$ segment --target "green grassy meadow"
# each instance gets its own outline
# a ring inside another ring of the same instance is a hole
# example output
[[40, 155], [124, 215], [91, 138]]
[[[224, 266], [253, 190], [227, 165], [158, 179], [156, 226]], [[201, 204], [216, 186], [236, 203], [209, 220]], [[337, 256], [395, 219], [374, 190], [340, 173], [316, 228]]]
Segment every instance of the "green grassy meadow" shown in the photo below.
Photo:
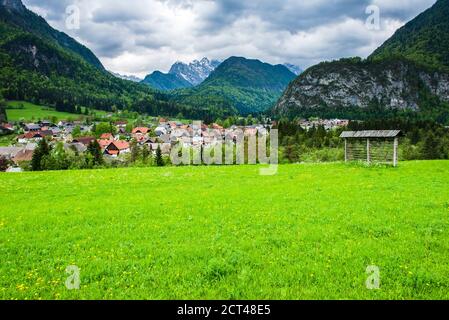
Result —
[[[77, 119], [85, 117], [82, 115], [56, 111], [54, 108], [38, 105], [31, 103], [23, 101], [10, 101], [6, 104], [10, 107], [6, 109], [7, 115], [9, 121], [18, 121], [23, 120], [27, 121], [48, 120], [55, 116], [58, 120]], [[97, 110], [95, 112], [97, 116], [102, 116], [106, 115], [106, 112]], [[21, 105], [23, 105], [23, 109], [17, 108]]]
[[[276, 176], [259, 176], [258, 166], [138, 168], [110, 170], [0, 174], [0, 299], [449, 299], [449, 161], [403, 162], [399, 168], [335, 164], [281, 165]], [[67, 290], [64, 283], [68, 276], [64, 271], [69, 264], [81, 268], [81, 290]], [[381, 275], [380, 290], [368, 290], [365, 285], [368, 265], [378, 265]]]

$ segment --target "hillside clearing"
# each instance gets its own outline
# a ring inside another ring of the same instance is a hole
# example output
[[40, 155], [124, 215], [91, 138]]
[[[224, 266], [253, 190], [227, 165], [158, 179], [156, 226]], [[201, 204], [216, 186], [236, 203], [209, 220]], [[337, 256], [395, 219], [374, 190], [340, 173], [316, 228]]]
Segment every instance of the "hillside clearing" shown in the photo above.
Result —
[[[399, 168], [350, 166], [340, 164], [282, 165], [277, 176], [259, 176], [257, 166], [157, 168], [10, 174], [0, 174], [1, 191], [0, 198], [0, 299], [323, 299], [449, 299], [449, 161], [401, 163]], [[81, 268], [81, 289], [69, 291], [64, 285], [67, 275], [65, 270], [70, 264]], [[381, 290], [368, 290], [365, 286], [366, 268], [371, 265], [379, 266], [381, 273]]]
[[[53, 108], [39, 105], [23, 101], [9, 101], [7, 104], [8, 106], [6, 110], [8, 119], [10, 121], [22, 121], [20, 120], [28, 121], [49, 120], [54, 117], [58, 120], [66, 120], [70, 119], [75, 120], [86, 117], [83, 115], [57, 111]], [[95, 115], [99, 117], [107, 116], [105, 111], [95, 110]], [[19, 106], [23, 106], [23, 108], [19, 108]]]

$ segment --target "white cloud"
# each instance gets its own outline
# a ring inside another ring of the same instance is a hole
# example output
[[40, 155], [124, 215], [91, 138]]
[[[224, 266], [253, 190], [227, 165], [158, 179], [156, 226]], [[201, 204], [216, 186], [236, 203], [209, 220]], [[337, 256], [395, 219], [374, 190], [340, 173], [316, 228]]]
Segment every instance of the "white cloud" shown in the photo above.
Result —
[[[23, 0], [28, 7], [46, 17], [52, 26], [69, 34], [93, 50], [107, 68], [113, 71], [142, 77], [155, 70], [167, 71], [176, 60], [189, 61], [205, 56], [216, 59], [224, 59], [233, 55], [259, 59], [272, 63], [294, 62], [304, 68], [321, 61], [356, 55], [366, 57], [408, 20], [433, 4], [436, 0], [335, 0], [331, 2], [326, 0], [245, 1], [239, 0], [135, 0], [131, 1], [115, 0]], [[365, 7], [371, 4], [379, 5], [381, 12], [381, 31], [371, 31], [365, 27]], [[64, 23], [66, 6], [74, 3], [81, 8], [81, 30], [67, 30]]]

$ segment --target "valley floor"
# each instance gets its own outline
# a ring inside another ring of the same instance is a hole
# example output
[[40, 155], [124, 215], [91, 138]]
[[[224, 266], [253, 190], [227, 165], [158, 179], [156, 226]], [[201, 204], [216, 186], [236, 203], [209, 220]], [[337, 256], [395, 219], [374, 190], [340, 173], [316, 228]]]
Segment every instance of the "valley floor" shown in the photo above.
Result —
[[[159, 168], [0, 174], [0, 299], [365, 299], [449, 299], [449, 161], [402, 162], [399, 168], [348, 166], [343, 164], [283, 165], [276, 176], [259, 176], [258, 166]], [[64, 284], [68, 276], [65, 271], [71, 264], [80, 268], [80, 290], [68, 290]], [[367, 290], [365, 283], [367, 266], [380, 267], [380, 290]]]

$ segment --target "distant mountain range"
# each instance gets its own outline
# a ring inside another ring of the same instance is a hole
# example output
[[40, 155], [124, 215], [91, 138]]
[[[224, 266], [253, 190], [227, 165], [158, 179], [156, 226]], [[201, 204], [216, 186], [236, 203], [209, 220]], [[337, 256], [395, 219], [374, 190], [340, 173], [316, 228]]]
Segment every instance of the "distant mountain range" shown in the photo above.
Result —
[[195, 60], [188, 64], [181, 62], [177, 62], [173, 64], [168, 74], [156, 71], [146, 77], [142, 82], [150, 86], [155, 89], [166, 91], [170, 90], [186, 88], [196, 86], [203, 82], [220, 63], [220, 61], [214, 60], [209, 60], [208, 58], [204, 58], [199, 61]]
[[210, 105], [224, 109], [234, 110], [241, 114], [247, 114], [260, 112], [265, 110], [274, 104], [288, 84], [297, 76], [283, 65], [278, 65], [274, 66], [257, 60], [252, 60], [241, 57], [231, 57], [219, 65], [204, 82], [194, 88], [176, 91], [174, 93], [175, 97], [175, 101], [191, 105], [203, 106]]
[[181, 62], [177, 62], [170, 68], [169, 74], [173, 74], [177, 75], [185, 80], [194, 86], [196, 86], [200, 84], [219, 66], [221, 62], [217, 60], [209, 60], [208, 58], [204, 58], [199, 61], [195, 60], [188, 64]]
[[[167, 91], [194, 87], [199, 85], [205, 81], [209, 76], [221, 63], [221, 61], [215, 60], [210, 60], [206, 57], [200, 60], [195, 60], [191, 63], [175, 62], [168, 73], [163, 73], [159, 71], [156, 71], [146, 77], [141, 82], [146, 84], [157, 90]], [[297, 76], [303, 71], [299, 66], [287, 63], [283, 65]]]
[[401, 28], [366, 60], [359, 58], [342, 59], [338, 61], [322, 63], [306, 70], [289, 86], [273, 110], [274, 116], [301, 117], [319, 116], [324, 117], [342, 117], [356, 119], [403, 117], [411, 118], [430, 119], [449, 123], [449, 0], [438, 0], [433, 7], [427, 10]]

